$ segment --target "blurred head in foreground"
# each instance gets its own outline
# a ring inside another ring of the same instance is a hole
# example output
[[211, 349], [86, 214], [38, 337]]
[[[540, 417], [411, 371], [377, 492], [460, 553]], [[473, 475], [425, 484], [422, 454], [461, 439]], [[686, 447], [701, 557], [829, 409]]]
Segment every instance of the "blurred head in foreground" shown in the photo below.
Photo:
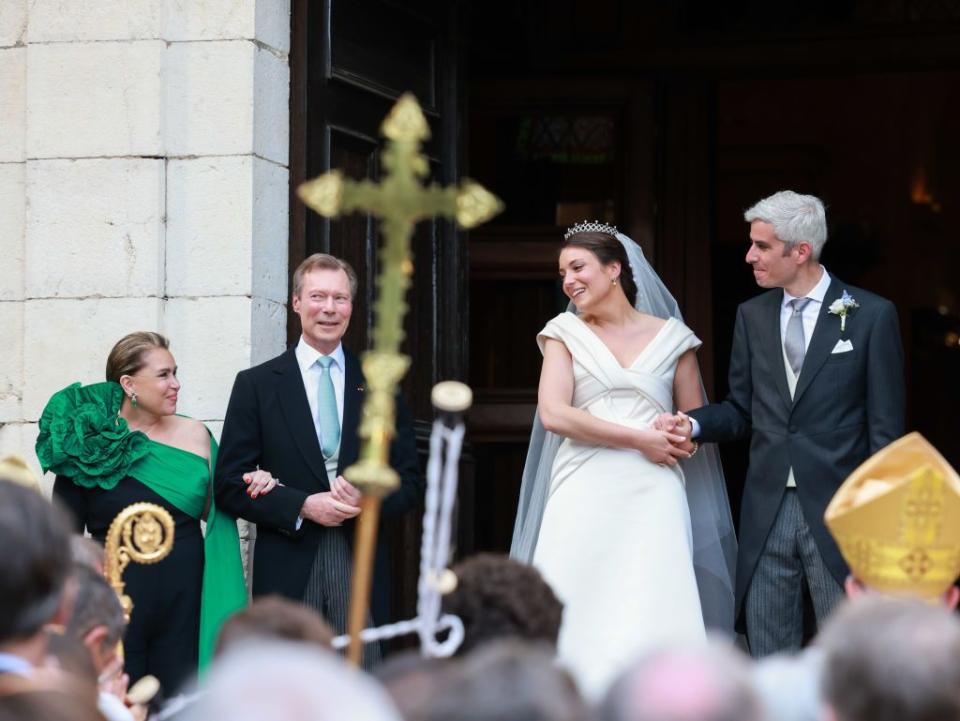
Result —
[[763, 718], [760, 703], [751, 686], [747, 659], [733, 648], [718, 642], [696, 647], [668, 648], [645, 655], [612, 685], [600, 707], [600, 721], [759, 721]]
[[816, 641], [824, 650], [823, 696], [830, 710], [827, 718], [836, 721], [938, 721], [960, 718], [960, 621], [944, 607], [919, 601], [874, 595], [861, 598], [836, 610]]

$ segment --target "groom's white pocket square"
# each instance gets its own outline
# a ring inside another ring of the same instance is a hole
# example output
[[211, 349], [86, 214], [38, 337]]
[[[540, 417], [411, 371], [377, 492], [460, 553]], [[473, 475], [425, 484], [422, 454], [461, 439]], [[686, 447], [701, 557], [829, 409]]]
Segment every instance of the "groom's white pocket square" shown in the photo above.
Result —
[[833, 354], [837, 354], [849, 352], [853, 350], [853, 346], [852, 342], [848, 339], [842, 339], [838, 340], [831, 352]]

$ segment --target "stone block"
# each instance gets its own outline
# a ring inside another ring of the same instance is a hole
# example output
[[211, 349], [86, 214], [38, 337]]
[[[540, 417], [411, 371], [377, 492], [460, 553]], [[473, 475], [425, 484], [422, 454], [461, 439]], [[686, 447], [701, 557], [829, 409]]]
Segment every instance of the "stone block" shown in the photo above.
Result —
[[219, 444], [222, 434], [223, 424], [222, 420], [209, 420], [204, 420], [205, 424]]
[[26, 181], [27, 199], [25, 285], [28, 297], [147, 296], [162, 294], [164, 227], [164, 162], [158, 159], [118, 158], [75, 160], [40, 160], [27, 162]]
[[171, 296], [234, 295], [255, 295], [286, 303], [288, 215], [288, 170], [273, 163], [251, 156], [219, 156], [169, 161], [167, 169], [166, 294]]
[[3, 0], [0, 4], [0, 47], [20, 46], [24, 44], [27, 27], [28, 12], [27, 7], [27, 0]]
[[168, 14], [164, 36], [168, 41], [224, 40], [229, 39], [253, 39], [255, 28], [255, 10], [256, 0], [191, 0], [187, 2], [175, 0], [173, 4], [175, 8]]
[[23, 47], [0, 48], [0, 162], [22, 162], [26, 157], [26, 68], [27, 50]]
[[0, 328], [4, 329], [3, 351], [0, 355], [0, 424], [22, 420], [22, 391], [24, 383], [24, 327], [23, 323], [24, 309], [24, 302], [12, 301], [0, 302]]
[[[166, 46], [163, 41], [148, 40], [132, 42], [85, 42], [30, 45], [27, 52], [27, 156], [32, 158], [98, 157], [103, 156], [157, 156], [163, 154], [161, 127], [163, 112], [161, 105], [163, 95], [162, 70]], [[64, 130], [64, 120], [69, 118], [69, 133]]]
[[168, 296], [235, 295], [251, 295], [251, 254], [253, 207], [253, 158], [249, 156], [221, 156], [169, 161], [167, 169], [166, 292]]
[[28, 33], [28, 39], [30, 43], [45, 42], [162, 39], [166, 0], [31, 0]]
[[257, 47], [254, 63], [254, 91], [253, 95], [254, 109], [253, 116], [254, 152], [259, 156], [285, 166], [289, 164], [289, 68], [287, 62], [268, 51]]
[[21, 454], [38, 476], [43, 494], [49, 499], [52, 495], [53, 487], [55, 480], [55, 474], [42, 472], [40, 463], [36, 456], [35, 447], [39, 432], [39, 424], [25, 422], [20, 424], [20, 446], [22, 450]]
[[252, 265], [252, 292], [254, 296], [274, 301], [286, 305], [288, 298], [288, 279], [290, 271], [288, 262], [289, 208], [289, 173], [287, 169], [256, 157], [253, 162]]
[[255, 297], [252, 301], [250, 361], [249, 365], [253, 366], [266, 361], [283, 352], [286, 348], [286, 336], [287, 308], [286, 304]]
[[252, 153], [253, 148], [254, 86], [254, 56], [257, 48], [251, 40], [172, 43], [168, 50], [165, 83], [166, 106], [164, 112], [167, 153], [171, 156], [229, 155]]
[[3, 260], [3, 272], [0, 272], [0, 301], [21, 300], [24, 296], [24, 278], [25, 252], [24, 245], [26, 196], [25, 195], [25, 163], [0, 163], [0, 242], [0, 256]]
[[290, 17], [290, 0], [256, 0], [255, 17], [255, 36], [257, 40], [284, 54], [289, 53], [290, 47], [291, 22]]
[[0, 457], [14, 454], [29, 458], [36, 462], [35, 454], [33, 452], [33, 448], [29, 449], [29, 455], [25, 453], [21, 443], [22, 433], [22, 426], [25, 424], [12, 422], [10, 423], [0, 423]]
[[32, 299], [24, 302], [24, 326], [27, 332], [24, 348], [25, 381], [23, 387], [23, 415], [27, 421], [36, 421], [51, 394], [73, 382], [91, 383], [104, 380], [104, 369], [109, 351], [120, 338], [133, 331], [162, 329], [163, 300], [155, 298]]
[[178, 376], [183, 384], [178, 411], [195, 418], [204, 419], [222, 419], [225, 415], [230, 393], [237, 372], [251, 366], [251, 322], [252, 300], [244, 296], [194, 298], [169, 298], [165, 311], [165, 331], [171, 342], [171, 350], [178, 363]]

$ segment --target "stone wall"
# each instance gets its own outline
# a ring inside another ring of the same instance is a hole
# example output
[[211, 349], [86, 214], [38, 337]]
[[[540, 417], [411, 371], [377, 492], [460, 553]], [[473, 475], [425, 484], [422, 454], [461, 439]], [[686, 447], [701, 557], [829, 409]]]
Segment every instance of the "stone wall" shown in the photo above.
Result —
[[102, 381], [106, 355], [115, 341], [129, 331], [155, 329], [169, 335], [183, 385], [179, 411], [205, 421], [218, 435], [235, 372], [277, 354], [284, 348], [288, 268], [289, 0], [1, 0], [0, 5], [0, 269], [0, 455], [20, 453], [37, 466], [33, 451], [39, 414], [52, 392], [74, 381]]

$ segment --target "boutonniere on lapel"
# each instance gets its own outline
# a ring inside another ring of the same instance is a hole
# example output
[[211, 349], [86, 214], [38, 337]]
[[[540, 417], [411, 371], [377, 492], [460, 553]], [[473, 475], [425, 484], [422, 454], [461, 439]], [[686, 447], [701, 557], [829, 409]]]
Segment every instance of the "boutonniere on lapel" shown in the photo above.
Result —
[[365, 392], [365, 386], [361, 384], [356, 387], [356, 391], [359, 392]]
[[845, 332], [845, 327], [847, 316], [853, 312], [859, 305], [858, 301], [854, 298], [844, 289], [841, 297], [832, 302], [828, 309], [828, 313], [838, 316], [841, 320], [841, 332]]

